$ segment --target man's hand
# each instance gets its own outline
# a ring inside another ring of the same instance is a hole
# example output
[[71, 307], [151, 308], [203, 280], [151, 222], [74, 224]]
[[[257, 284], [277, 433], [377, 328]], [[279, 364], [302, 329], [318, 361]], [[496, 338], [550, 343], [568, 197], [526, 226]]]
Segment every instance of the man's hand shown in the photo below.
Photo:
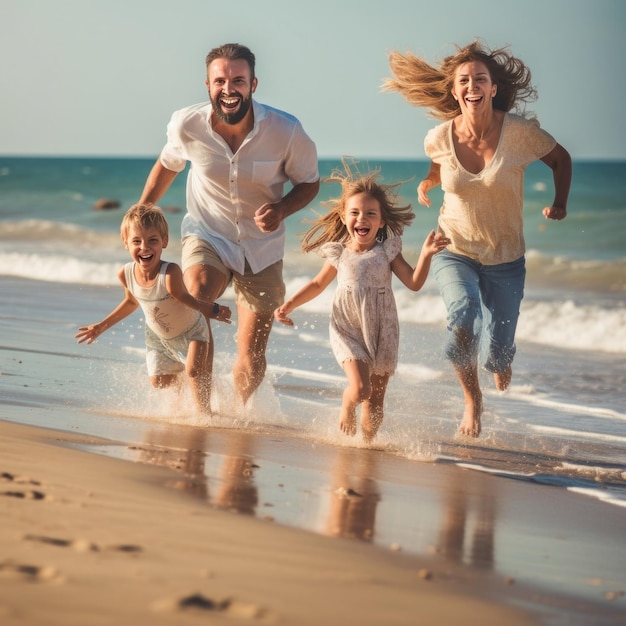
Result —
[[276, 231], [279, 227], [283, 219], [282, 212], [278, 206], [279, 205], [266, 203], [259, 208], [255, 213], [254, 219], [257, 226], [261, 232], [268, 233]]

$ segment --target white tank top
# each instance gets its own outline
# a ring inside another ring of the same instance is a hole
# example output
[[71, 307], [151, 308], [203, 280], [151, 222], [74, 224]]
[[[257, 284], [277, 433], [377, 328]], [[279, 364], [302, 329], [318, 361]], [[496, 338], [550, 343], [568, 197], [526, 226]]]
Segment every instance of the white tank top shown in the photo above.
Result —
[[201, 316], [200, 312], [188, 307], [172, 297], [167, 291], [165, 283], [165, 275], [169, 263], [163, 262], [154, 285], [150, 287], [143, 287], [137, 284], [134, 274], [135, 262], [129, 262], [124, 267], [126, 282], [128, 289], [139, 302], [146, 318], [146, 323], [155, 334], [161, 338], [170, 339], [177, 337], [193, 327]]

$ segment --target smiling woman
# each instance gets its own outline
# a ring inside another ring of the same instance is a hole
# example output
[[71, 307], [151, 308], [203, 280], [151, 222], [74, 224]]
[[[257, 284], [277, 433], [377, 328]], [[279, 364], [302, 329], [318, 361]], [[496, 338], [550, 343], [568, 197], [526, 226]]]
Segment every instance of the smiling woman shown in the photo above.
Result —
[[504, 49], [488, 50], [475, 40], [444, 59], [437, 69], [412, 54], [391, 53], [389, 61], [393, 77], [385, 82], [385, 89], [400, 92], [412, 105], [428, 107], [433, 116], [446, 121], [426, 134], [425, 151], [431, 161], [428, 173], [418, 186], [418, 201], [430, 207], [429, 191], [440, 184], [444, 191], [444, 200], [438, 220], [438, 231], [451, 239], [450, 248], [433, 260], [433, 271], [448, 312], [448, 337], [446, 353], [454, 368], [463, 391], [465, 408], [459, 431], [464, 435], [478, 437], [481, 431], [483, 400], [478, 373], [479, 350], [484, 349], [484, 368], [493, 373], [496, 388], [502, 392], [509, 387], [512, 377], [512, 363], [516, 352], [515, 335], [525, 282], [525, 246], [522, 215], [524, 168], [533, 161], [541, 160], [552, 170], [555, 189], [553, 204], [542, 210], [547, 219], [560, 220], [565, 217], [571, 179], [571, 159], [567, 151], [534, 121], [508, 112], [535, 97], [530, 71], [523, 62]]

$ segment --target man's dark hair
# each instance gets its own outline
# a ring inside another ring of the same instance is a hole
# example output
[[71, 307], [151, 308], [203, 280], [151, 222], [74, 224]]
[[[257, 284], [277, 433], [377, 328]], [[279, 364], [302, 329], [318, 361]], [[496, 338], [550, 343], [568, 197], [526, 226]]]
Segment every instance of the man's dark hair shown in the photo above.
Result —
[[255, 56], [249, 48], [243, 45], [235, 43], [227, 43], [229, 44], [224, 44], [211, 50], [206, 57], [206, 65], [207, 69], [212, 61], [218, 59], [237, 60], [242, 59], [248, 62], [251, 73], [251, 79], [255, 79]]

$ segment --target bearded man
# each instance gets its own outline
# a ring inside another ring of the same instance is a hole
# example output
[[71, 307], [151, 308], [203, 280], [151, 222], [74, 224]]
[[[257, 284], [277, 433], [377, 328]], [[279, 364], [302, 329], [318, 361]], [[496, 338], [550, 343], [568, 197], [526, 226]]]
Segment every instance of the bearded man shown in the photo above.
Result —
[[[175, 111], [167, 127], [167, 141], [146, 181], [140, 203], [158, 203], [177, 175], [190, 163], [187, 181], [186, 212], [182, 224], [182, 265], [185, 283], [190, 293], [199, 300], [218, 301], [231, 281], [236, 295], [237, 313], [237, 355], [233, 369], [235, 389], [244, 405], [263, 380], [266, 369], [266, 351], [275, 309], [283, 303], [285, 291], [282, 270], [285, 242], [285, 218], [309, 204], [319, 192], [319, 175], [316, 147], [296, 118], [289, 114], [259, 103], [252, 98], [258, 83], [255, 73], [255, 56], [247, 47], [239, 44], [225, 44], [210, 51], [206, 58], [208, 101]], [[209, 359], [213, 361], [214, 345], [211, 337]], [[290, 190], [285, 194], [285, 183], [290, 183]]]

